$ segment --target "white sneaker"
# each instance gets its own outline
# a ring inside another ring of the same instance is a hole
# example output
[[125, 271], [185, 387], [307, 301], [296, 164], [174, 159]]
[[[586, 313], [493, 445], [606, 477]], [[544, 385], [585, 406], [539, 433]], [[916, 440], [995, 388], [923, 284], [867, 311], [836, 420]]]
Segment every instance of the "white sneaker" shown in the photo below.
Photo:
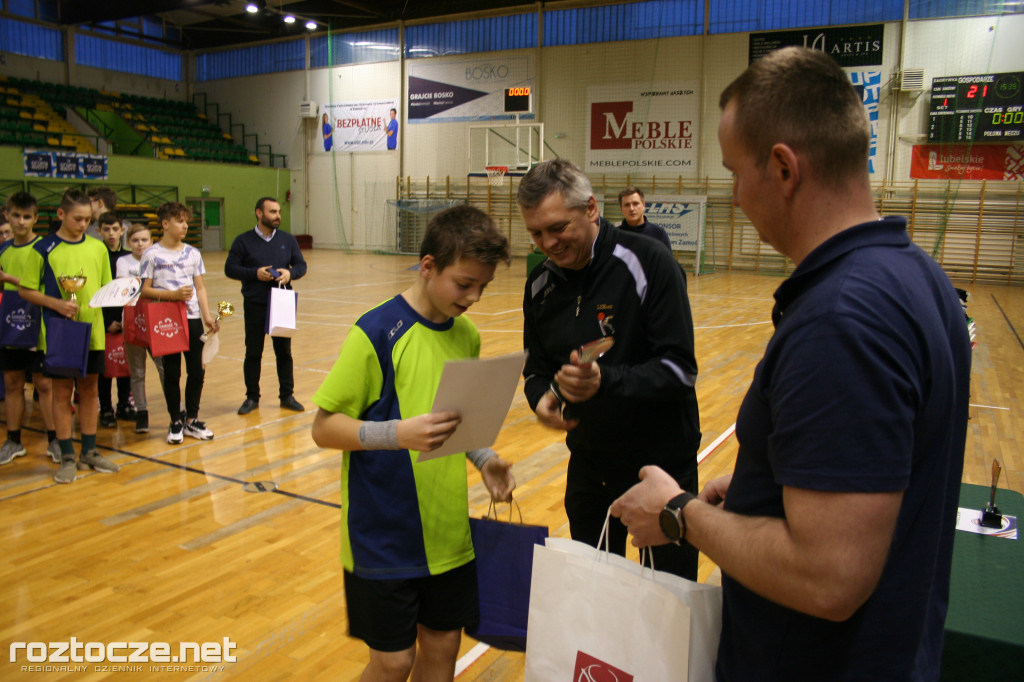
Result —
[[176, 420], [170, 425], [166, 440], [168, 444], [179, 444], [183, 442], [183, 436], [184, 426], [181, 420]]
[[194, 418], [184, 424], [184, 434], [200, 440], [209, 440], [213, 439], [214, 435], [212, 431], [206, 428], [205, 423], [200, 421], [196, 418]]
[[8, 439], [0, 447], [0, 465], [8, 464], [16, 458], [26, 455], [26, 450], [20, 443], [16, 443]]

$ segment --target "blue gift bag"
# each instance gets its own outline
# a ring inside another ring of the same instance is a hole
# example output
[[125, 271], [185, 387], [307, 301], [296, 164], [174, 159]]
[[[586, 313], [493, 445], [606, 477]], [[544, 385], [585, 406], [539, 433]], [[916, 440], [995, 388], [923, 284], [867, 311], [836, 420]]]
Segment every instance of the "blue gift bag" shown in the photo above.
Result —
[[38, 345], [40, 329], [41, 312], [39, 307], [26, 301], [15, 290], [5, 290], [0, 301], [0, 347], [6, 347], [26, 349], [34, 348]]
[[92, 324], [68, 319], [52, 315], [46, 321], [46, 352], [44, 366], [46, 372], [55, 376], [82, 378], [86, 377]]
[[543, 545], [549, 530], [545, 527], [510, 523], [487, 518], [483, 519], [469, 518], [474, 548], [478, 581], [480, 620], [476, 629], [466, 631], [469, 635], [498, 649], [514, 651], [525, 651], [534, 545]]

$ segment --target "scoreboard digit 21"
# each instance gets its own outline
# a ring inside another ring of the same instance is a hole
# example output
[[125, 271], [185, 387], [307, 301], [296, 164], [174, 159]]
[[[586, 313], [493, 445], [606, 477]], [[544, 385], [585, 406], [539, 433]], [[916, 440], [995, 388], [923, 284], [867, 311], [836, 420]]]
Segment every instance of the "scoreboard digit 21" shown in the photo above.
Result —
[[1024, 72], [933, 78], [929, 114], [928, 141], [941, 143], [1004, 142], [1024, 141]]

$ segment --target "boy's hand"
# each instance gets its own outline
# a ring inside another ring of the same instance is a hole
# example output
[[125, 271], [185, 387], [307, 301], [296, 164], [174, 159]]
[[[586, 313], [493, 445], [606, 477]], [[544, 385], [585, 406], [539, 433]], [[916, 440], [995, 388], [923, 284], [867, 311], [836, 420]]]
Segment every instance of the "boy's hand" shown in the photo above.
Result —
[[61, 299], [54, 308], [55, 311], [67, 318], [71, 319], [76, 317], [79, 310], [78, 304], [74, 301]]
[[288, 284], [290, 280], [290, 271], [285, 268], [277, 268], [278, 272], [280, 273], [276, 280], [279, 284], [283, 286]]
[[452, 411], [426, 414], [400, 421], [397, 427], [398, 442], [401, 448], [423, 452], [428, 452], [441, 446], [453, 433], [461, 421], [461, 417], [458, 412]]
[[172, 300], [189, 301], [192, 297], [194, 290], [193, 286], [184, 286], [176, 290], [176, 298]]
[[271, 265], [261, 267], [257, 271], [257, 279], [260, 281], [272, 281], [276, 278], [269, 273], [272, 267]]
[[122, 329], [122, 324], [118, 321], [113, 321], [107, 329], [107, 332], [112, 334], [120, 332]]
[[206, 315], [203, 319], [205, 324], [207, 328], [210, 333], [215, 333], [219, 331], [220, 327], [219, 322], [214, 316], [210, 315]]
[[494, 502], [510, 502], [512, 498], [512, 492], [517, 485], [511, 470], [511, 463], [504, 460], [499, 456], [493, 456], [485, 462], [481, 470], [483, 480]]

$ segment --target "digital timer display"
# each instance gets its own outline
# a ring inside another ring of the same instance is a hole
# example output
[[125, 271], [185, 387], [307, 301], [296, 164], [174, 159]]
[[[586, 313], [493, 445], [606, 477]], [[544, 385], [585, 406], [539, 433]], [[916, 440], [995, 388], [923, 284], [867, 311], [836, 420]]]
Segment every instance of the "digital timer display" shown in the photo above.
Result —
[[504, 92], [504, 113], [509, 114], [532, 113], [532, 90], [530, 86], [522, 86], [518, 87], [506, 88]]
[[949, 143], [988, 142], [1014, 142], [1024, 140], [1024, 72], [933, 78], [930, 104], [928, 142]]

